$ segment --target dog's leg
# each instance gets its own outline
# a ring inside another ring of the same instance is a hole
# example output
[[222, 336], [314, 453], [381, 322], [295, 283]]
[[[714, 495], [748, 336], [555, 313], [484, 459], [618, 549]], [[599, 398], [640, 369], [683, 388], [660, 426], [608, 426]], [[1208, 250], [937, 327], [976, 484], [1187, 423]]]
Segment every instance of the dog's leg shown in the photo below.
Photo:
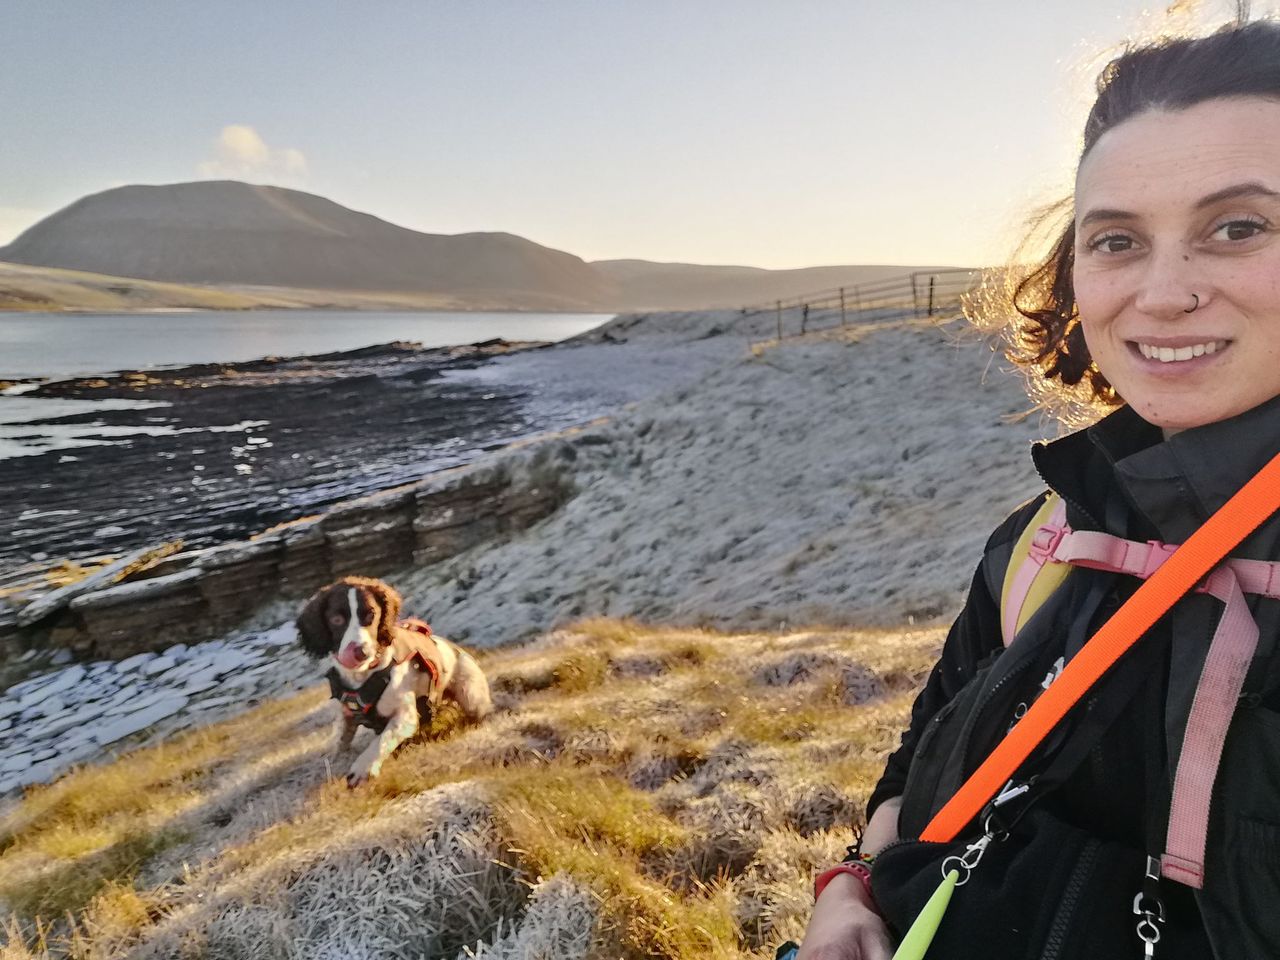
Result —
[[415, 701], [411, 689], [397, 700], [397, 707], [383, 731], [356, 759], [347, 777], [348, 787], [355, 787], [378, 775], [384, 762], [403, 741], [413, 736], [418, 731], [419, 719]]
[[457, 658], [453, 677], [447, 691], [459, 704], [468, 718], [473, 721], [479, 721], [492, 712], [493, 708], [488, 681], [478, 663], [465, 651], [457, 648]]
[[341, 710], [335, 726], [336, 739], [333, 754], [335, 759], [341, 758], [350, 750], [353, 738], [360, 726], [353, 716], [348, 714], [346, 710]]

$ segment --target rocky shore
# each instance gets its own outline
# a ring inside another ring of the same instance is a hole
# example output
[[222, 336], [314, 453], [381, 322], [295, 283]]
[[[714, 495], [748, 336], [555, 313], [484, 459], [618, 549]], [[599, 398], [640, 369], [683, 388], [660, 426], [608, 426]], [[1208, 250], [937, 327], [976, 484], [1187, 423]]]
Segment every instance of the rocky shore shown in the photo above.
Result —
[[433, 350], [401, 343], [342, 353], [150, 371], [126, 371], [111, 377], [55, 381], [24, 393], [21, 399], [144, 401], [155, 406], [120, 410], [105, 404], [78, 414], [32, 423], [17, 434], [93, 437], [90, 445], [0, 461], [0, 595], [65, 563], [77, 564], [180, 538], [189, 550], [234, 541], [365, 494], [394, 487], [461, 464], [520, 439], [582, 423], [696, 378], [711, 366], [746, 350], [743, 336], [724, 336], [692, 343], [676, 336], [628, 344], [623, 337], [581, 339], [555, 345], [498, 341]]
[[87, 438], [87, 445], [0, 460], [0, 487], [7, 492], [0, 516], [0, 581], [32, 561], [77, 561], [179, 539], [192, 548], [233, 540], [369, 491], [389, 487], [455, 464], [536, 427], [522, 410], [519, 391], [448, 383], [444, 374], [504, 353], [543, 346], [496, 341], [464, 347], [427, 350], [404, 342], [338, 354], [185, 367], [52, 382], [25, 393], [22, 400], [143, 401], [148, 405], [119, 410], [96, 402], [83, 412], [29, 424], [29, 434]]
[[295, 633], [290, 623], [272, 629], [247, 633], [190, 647], [178, 643], [163, 651], [142, 653], [119, 661], [102, 660], [71, 664], [12, 686], [0, 696], [0, 740], [6, 747], [0, 754], [0, 795], [30, 783], [45, 783], [73, 765], [102, 755], [125, 740], [134, 745], [164, 738], [186, 728], [208, 723], [289, 691], [300, 689], [318, 680], [320, 669], [295, 648]]

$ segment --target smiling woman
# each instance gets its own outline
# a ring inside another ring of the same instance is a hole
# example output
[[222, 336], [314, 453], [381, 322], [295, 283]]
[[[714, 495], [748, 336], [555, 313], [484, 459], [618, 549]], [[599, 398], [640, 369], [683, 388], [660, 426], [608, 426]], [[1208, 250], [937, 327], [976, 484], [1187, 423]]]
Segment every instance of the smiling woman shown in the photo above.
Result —
[[1251, 97], [1213, 100], [1180, 110], [1153, 110], [1105, 133], [1080, 165], [1076, 188], [1077, 219], [1073, 282], [1084, 336], [1091, 357], [1115, 390], [1145, 420], [1173, 432], [1239, 415], [1280, 392], [1280, 192], [1280, 102]]
[[[1218, 527], [1242, 488], [1274, 490], [1274, 483], [1249, 482], [1280, 459], [1280, 22], [1233, 24], [1208, 37], [1164, 41], [1130, 50], [1102, 71], [1067, 214], [1047, 257], [1014, 283], [1006, 301], [984, 301], [972, 317], [982, 326], [1002, 325], [1035, 394], [1085, 402], [1106, 415], [1085, 430], [1036, 447], [1032, 459], [1048, 488], [1019, 508], [990, 537], [964, 607], [871, 800], [866, 831], [846, 862], [823, 874], [801, 960], [887, 960], [899, 937], [897, 959], [1161, 957], [1203, 960], [1280, 955], [1280, 652], [1280, 519], [1274, 516], [1257, 527], [1229, 523], [1235, 547], [1199, 588], [1153, 606], [1136, 581], [1176, 570], [1203, 541], [1207, 521]], [[1066, 702], [1062, 721], [980, 792], [974, 773], [1027, 739], [1028, 723]], [[1073, 686], [1105, 643], [1113, 643], [1125, 619], [1152, 624], [1097, 681]], [[1041, 570], [1063, 573], [1026, 609]], [[958, 798], [978, 792], [985, 803], [951, 817]]]

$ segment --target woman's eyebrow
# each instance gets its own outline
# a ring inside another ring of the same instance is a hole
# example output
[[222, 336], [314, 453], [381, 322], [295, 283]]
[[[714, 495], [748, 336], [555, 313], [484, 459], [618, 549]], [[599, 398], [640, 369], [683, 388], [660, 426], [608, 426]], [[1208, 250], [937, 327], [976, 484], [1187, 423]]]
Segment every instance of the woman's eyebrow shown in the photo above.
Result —
[[[1272, 189], [1259, 182], [1251, 181], [1227, 187], [1213, 192], [1196, 201], [1194, 208], [1199, 210], [1227, 200], [1251, 197], [1280, 198], [1280, 192]], [[1080, 220], [1080, 227], [1086, 226], [1093, 222], [1101, 220], [1131, 220], [1137, 217], [1135, 213], [1118, 209], [1104, 208], [1089, 211]]]
[[1104, 220], [1128, 220], [1135, 219], [1137, 215], [1131, 212], [1115, 209], [1102, 208], [1090, 211], [1081, 218], [1079, 226], [1084, 227], [1095, 221]]
[[1278, 192], [1259, 182], [1251, 181], [1224, 188], [1207, 195], [1195, 204], [1196, 209], [1201, 209], [1222, 201], [1244, 197], [1263, 197], [1274, 198], [1280, 196]]

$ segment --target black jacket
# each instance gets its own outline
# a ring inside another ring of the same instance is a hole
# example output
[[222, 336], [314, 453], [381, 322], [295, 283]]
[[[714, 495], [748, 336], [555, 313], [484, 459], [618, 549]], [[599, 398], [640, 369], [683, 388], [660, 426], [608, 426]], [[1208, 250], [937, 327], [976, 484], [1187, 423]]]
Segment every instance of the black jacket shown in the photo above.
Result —
[[[1043, 497], [1018, 509], [990, 537], [964, 608], [948, 636], [942, 656], [913, 707], [911, 724], [872, 796], [867, 815], [889, 796], [905, 796], [900, 825], [903, 836], [914, 836], [1003, 735], [1018, 704], [1034, 694], [1045, 664], [1060, 656], [1070, 657], [1138, 585], [1132, 578], [1077, 569], [1027, 625], [1007, 654], [1002, 648], [998, 599], [1013, 545]], [[1249, 602], [1261, 630], [1259, 649], [1227, 741], [1212, 804], [1205, 890], [1197, 894], [1166, 881], [1172, 923], [1160, 956], [1204, 956], [1205, 930], [1217, 958], [1280, 956], [1280, 724], [1280, 658], [1274, 655], [1280, 628], [1280, 601], [1254, 598]], [[1168, 440], [1125, 407], [1083, 432], [1034, 448], [1034, 462], [1047, 485], [1065, 499], [1072, 528], [1102, 530], [1132, 539], [1181, 543], [1280, 449], [1279, 397], [1231, 420], [1179, 433]], [[1211, 597], [1195, 594], [1184, 598], [1099, 686], [1097, 695], [1124, 705], [1088, 757], [1047, 802], [1056, 815], [1094, 835], [1145, 851], [1162, 829], [1173, 771], [1198, 677], [1222, 605]], [[1273, 518], [1231, 554], [1238, 557], [1280, 560], [1280, 520]], [[921, 735], [932, 726], [931, 737], [943, 745], [918, 758]], [[999, 690], [1002, 697], [984, 697], [973, 689]]]

